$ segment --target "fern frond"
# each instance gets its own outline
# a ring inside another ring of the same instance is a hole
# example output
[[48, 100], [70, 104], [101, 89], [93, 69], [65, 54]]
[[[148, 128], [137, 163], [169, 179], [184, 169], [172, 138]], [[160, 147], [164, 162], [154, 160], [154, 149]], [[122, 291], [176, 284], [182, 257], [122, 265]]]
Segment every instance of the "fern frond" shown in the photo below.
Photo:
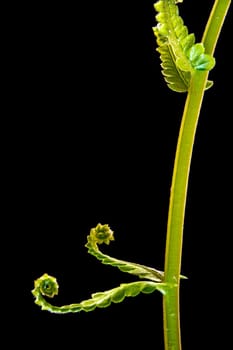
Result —
[[85, 300], [78, 303], [60, 306], [55, 306], [48, 302], [43, 296], [51, 297], [50, 298], [57, 294], [59, 286], [55, 278], [46, 274], [42, 276], [34, 282], [34, 289], [31, 291], [35, 298], [35, 303], [40, 306], [42, 310], [46, 310], [55, 313], [59, 314], [70, 313], [74, 313], [82, 311], [88, 312], [93, 310], [97, 307], [100, 308], [104, 308], [108, 307], [112, 303], [119, 303], [123, 301], [126, 297], [134, 297], [141, 293], [149, 294], [157, 290], [164, 294], [166, 293], [167, 284], [161, 283], [157, 283], [149, 281], [140, 281], [124, 284], [112, 289], [102, 292], [93, 293], [90, 299]]
[[[158, 46], [157, 50], [160, 54], [162, 70], [162, 74], [163, 74], [167, 83], [168, 87], [177, 92], [184, 92], [188, 90], [192, 74], [197, 70], [211, 70], [215, 64], [215, 59], [211, 56], [205, 53], [205, 49], [202, 43], [195, 43], [195, 34], [188, 34], [188, 30], [179, 14], [177, 3], [182, 1], [168, 0], [160, 0], [153, 6], [158, 13], [156, 16], [157, 26], [153, 28], [154, 33]], [[212, 87], [212, 82], [208, 82], [206, 88]]]
[[[116, 267], [122, 271], [131, 274], [138, 276], [139, 278], [143, 278], [151, 280], [157, 282], [163, 281], [164, 276], [163, 272], [156, 269], [139, 264], [117, 259], [103, 253], [99, 250], [98, 245], [104, 243], [103, 240], [97, 238], [101, 236], [101, 232], [105, 232], [106, 237], [109, 235], [113, 241], [113, 232], [108, 225], [97, 224], [96, 228], [92, 228], [87, 238], [87, 242], [85, 246], [88, 248], [88, 252], [99, 260], [104, 264], [109, 265]], [[109, 244], [109, 241], [105, 242], [105, 243]]]

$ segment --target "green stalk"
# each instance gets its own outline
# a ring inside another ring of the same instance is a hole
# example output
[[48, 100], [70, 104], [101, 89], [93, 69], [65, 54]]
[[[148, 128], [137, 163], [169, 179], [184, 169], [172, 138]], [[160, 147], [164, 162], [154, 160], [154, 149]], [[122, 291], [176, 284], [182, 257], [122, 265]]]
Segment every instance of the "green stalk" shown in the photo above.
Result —
[[167, 292], [163, 299], [164, 317], [165, 349], [173, 350], [177, 350], [181, 349], [180, 323], [179, 316], [179, 279], [181, 267], [181, 261], [183, 234], [183, 230], [188, 182], [192, 152], [197, 125], [208, 74], [207, 72], [196, 71], [193, 76], [190, 88], [187, 97], [181, 125], [178, 141], [172, 181], [168, 219], [166, 248], [165, 261], [165, 280], [171, 287]]
[[213, 55], [223, 24], [231, 3], [231, 0], [217, 0], [214, 4], [211, 12], [205, 29], [203, 34], [202, 41], [204, 45], [206, 53]]
[[[181, 262], [182, 252], [183, 232], [186, 202], [189, 176], [192, 153], [198, 121], [208, 76], [208, 72], [204, 71], [195, 71], [192, 78], [185, 105], [178, 140], [174, 165], [170, 197], [168, 217], [166, 242], [165, 261], [165, 282], [170, 286], [163, 298], [164, 334], [165, 350], [181, 350], [180, 315], [180, 307], [179, 303], [180, 285]], [[203, 36], [204, 44], [207, 48], [206, 53], [213, 53], [226, 15], [230, 5], [231, 0], [216, 0], [214, 4]]]

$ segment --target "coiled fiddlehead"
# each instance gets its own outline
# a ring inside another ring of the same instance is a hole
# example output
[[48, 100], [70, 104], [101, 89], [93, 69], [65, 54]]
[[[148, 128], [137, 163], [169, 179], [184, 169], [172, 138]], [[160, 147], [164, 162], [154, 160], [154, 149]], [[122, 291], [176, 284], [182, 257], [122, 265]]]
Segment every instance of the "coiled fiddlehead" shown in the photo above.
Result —
[[117, 287], [106, 291], [92, 294], [90, 299], [85, 300], [78, 303], [61, 306], [55, 306], [49, 303], [45, 298], [46, 297], [51, 298], [57, 295], [59, 287], [56, 278], [45, 274], [39, 278], [34, 283], [34, 288], [31, 292], [35, 298], [35, 303], [43, 309], [58, 314], [83, 311], [93, 311], [96, 307], [101, 308], [107, 307], [112, 303], [118, 303], [122, 301], [127, 297], [132, 297], [137, 295], [140, 293], [151, 293], [158, 290], [164, 294], [167, 286], [163, 283], [163, 272], [146, 266], [121, 260], [116, 259], [100, 252], [98, 245], [103, 243], [108, 244], [114, 240], [113, 232], [108, 225], [97, 224], [96, 228], [91, 229], [90, 233], [87, 238], [88, 241], [86, 245], [88, 252], [94, 256], [104, 264], [114, 266], [125, 272], [138, 276], [140, 278], [145, 278], [150, 281], [138, 281], [129, 283], [121, 284]]
[[136, 296], [140, 293], [148, 294], [153, 292], [157, 289], [163, 293], [165, 293], [165, 285], [161, 283], [157, 283], [148, 281], [141, 281], [123, 284], [115, 288], [103, 292], [93, 293], [90, 299], [85, 300], [81, 302], [67, 305], [59, 306], [55, 306], [49, 303], [43, 296], [52, 297], [57, 294], [58, 290], [58, 284], [55, 278], [46, 274], [45, 274], [35, 281], [35, 286], [32, 292], [35, 298], [35, 303], [40, 306], [42, 310], [46, 310], [55, 313], [59, 314], [70, 313], [74, 313], [84, 311], [88, 312], [93, 310], [97, 307], [102, 308], [108, 307], [111, 303], [119, 303], [123, 301], [126, 297], [132, 297]]
[[88, 242], [85, 246], [88, 248], [88, 252], [99, 260], [104, 264], [114, 266], [124, 272], [138, 276], [140, 278], [145, 278], [157, 282], [161, 282], [164, 276], [163, 272], [150, 267], [139, 264], [117, 259], [103, 253], [99, 250], [98, 245], [104, 243], [108, 244], [114, 239], [113, 232], [108, 225], [104, 225], [98, 224], [95, 228], [91, 229], [90, 234], [87, 238]]
[[[156, 19], [158, 23], [153, 29], [158, 46], [156, 50], [160, 53], [162, 72], [169, 88], [178, 92], [186, 92], [189, 87], [191, 78], [195, 71], [196, 70], [211, 70], [215, 64], [215, 59], [211, 56], [205, 53], [205, 49], [202, 43], [195, 43], [195, 34], [189, 34], [186, 26], [184, 25], [183, 20], [179, 15], [178, 2], [182, 2], [182, 0], [160, 0], [154, 4], [154, 7], [157, 12]], [[206, 87], [207, 88], [211, 87], [213, 83], [208, 80]]]

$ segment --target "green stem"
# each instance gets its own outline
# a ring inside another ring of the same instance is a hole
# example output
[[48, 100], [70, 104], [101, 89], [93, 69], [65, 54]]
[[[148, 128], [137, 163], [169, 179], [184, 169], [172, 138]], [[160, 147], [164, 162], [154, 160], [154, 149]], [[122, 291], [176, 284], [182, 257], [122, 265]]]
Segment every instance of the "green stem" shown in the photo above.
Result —
[[[165, 350], [181, 350], [180, 315], [179, 297], [181, 265], [183, 234], [185, 212], [188, 184], [192, 153], [199, 116], [203, 99], [206, 84], [208, 76], [208, 72], [204, 71], [195, 71], [192, 78], [186, 101], [181, 124], [177, 147], [173, 173], [170, 197], [168, 219], [167, 228], [165, 260], [165, 275], [164, 279], [167, 284], [171, 286], [163, 297], [164, 333]], [[231, 1], [229, 0], [216, 0], [210, 15], [204, 34], [203, 39], [207, 49], [207, 53], [213, 53], [226, 15]]]
[[231, 0], [217, 0], [214, 4], [207, 23], [205, 30], [203, 34], [202, 41], [204, 45], [206, 53], [213, 55], [223, 24], [231, 3]]
[[170, 198], [170, 202], [168, 219], [166, 248], [165, 261], [165, 282], [169, 283], [172, 288], [168, 289], [167, 294], [163, 297], [164, 315], [165, 349], [173, 350], [177, 350], [181, 349], [179, 310], [179, 279], [181, 267], [182, 242], [183, 238], [183, 229], [187, 192], [188, 182], [192, 152], [199, 114], [206, 84], [208, 72], [196, 71], [193, 76], [187, 97], [180, 130], [177, 147]]

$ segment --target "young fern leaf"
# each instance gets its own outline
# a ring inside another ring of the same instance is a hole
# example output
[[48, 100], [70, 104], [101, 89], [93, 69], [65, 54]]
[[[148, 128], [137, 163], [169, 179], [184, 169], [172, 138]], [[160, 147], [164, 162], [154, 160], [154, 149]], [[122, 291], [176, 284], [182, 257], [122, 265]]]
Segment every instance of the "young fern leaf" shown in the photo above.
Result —
[[104, 243], [108, 244], [114, 239], [113, 235], [113, 231], [110, 229], [108, 225], [104, 225], [98, 224], [96, 227], [91, 229], [90, 234], [87, 238], [87, 244], [85, 245], [88, 249], [89, 253], [94, 256], [104, 264], [109, 265], [116, 267], [122, 271], [131, 274], [138, 276], [139, 278], [148, 279], [152, 281], [159, 282], [163, 281], [164, 276], [163, 272], [150, 267], [139, 264], [117, 259], [103, 253], [99, 250], [98, 245]]
[[[108, 225], [104, 225], [98, 224], [96, 227], [91, 229], [90, 234], [87, 238], [88, 242], [86, 244], [89, 253], [93, 255], [104, 264], [114, 266], [125, 272], [150, 280], [151, 281], [140, 281], [122, 284], [115, 288], [102, 292], [92, 294], [90, 299], [85, 300], [78, 303], [61, 306], [55, 306], [49, 303], [44, 297], [51, 298], [58, 294], [58, 284], [56, 278], [45, 274], [39, 278], [34, 283], [34, 289], [31, 291], [35, 298], [35, 303], [43, 309], [58, 314], [83, 311], [93, 311], [96, 307], [103, 308], [108, 306], [112, 303], [118, 303], [124, 300], [125, 297], [132, 297], [137, 295], [140, 293], [151, 293], [156, 290], [158, 290], [164, 294], [169, 286], [167, 283], [163, 283], [164, 275], [161, 271], [142, 265], [113, 258], [103, 253], [98, 249], [98, 245], [103, 243], [108, 244], [114, 239], [113, 232]], [[181, 276], [182, 279], [187, 277]]]
[[[160, 53], [162, 72], [169, 88], [178, 92], [185, 92], [188, 90], [192, 76], [196, 70], [211, 70], [215, 64], [215, 59], [211, 56], [205, 53], [205, 49], [202, 43], [195, 43], [195, 34], [189, 34], [186, 26], [184, 25], [183, 20], [179, 15], [179, 11], [177, 3], [183, 1], [167, 0], [159, 0], [153, 6], [158, 13], [156, 16], [157, 26], [153, 28], [154, 33], [158, 47], [156, 50]], [[206, 90], [214, 84], [210, 81], [207, 81]]]
[[136, 296], [140, 293], [148, 294], [153, 292], [157, 290], [164, 294], [166, 293], [166, 285], [162, 283], [157, 283], [149, 281], [140, 281], [124, 284], [112, 289], [103, 292], [93, 293], [90, 299], [85, 300], [78, 303], [60, 306], [55, 306], [49, 303], [43, 296], [51, 298], [58, 294], [58, 289], [59, 287], [56, 279], [48, 274], [45, 274], [35, 281], [34, 288], [32, 292], [35, 298], [35, 303], [40, 306], [42, 310], [46, 310], [55, 313], [59, 314], [72, 313], [76, 313], [82, 311], [88, 312], [93, 310], [97, 307], [102, 308], [108, 307], [111, 303], [119, 303], [123, 301], [126, 297], [132, 297]]

